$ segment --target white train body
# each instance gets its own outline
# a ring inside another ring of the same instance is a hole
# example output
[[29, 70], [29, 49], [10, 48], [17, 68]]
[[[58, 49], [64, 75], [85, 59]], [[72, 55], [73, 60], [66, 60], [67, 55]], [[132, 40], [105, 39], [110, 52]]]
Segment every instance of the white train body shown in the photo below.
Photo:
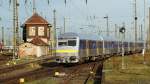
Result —
[[135, 43], [131, 42], [122, 42], [112, 39], [105, 39], [97, 35], [98, 36], [88, 35], [79, 35], [75, 33], [67, 33], [60, 35], [57, 40], [56, 55], [58, 58], [56, 60], [57, 63], [77, 63], [86, 61], [91, 60], [95, 60], [98, 56], [99, 58], [101, 57], [109, 55], [114, 55], [121, 54], [122, 50], [122, 46], [125, 54], [136, 52], [141, 52], [143, 48], [143, 44], [144, 43], [140, 42], [136, 44], [136, 49], [133, 48], [135, 48], [133, 44]]
[[[82, 62], [88, 59], [90, 59], [88, 58], [92, 56], [96, 56], [98, 55], [96, 49], [89, 49], [86, 45], [88, 44], [88, 40], [96, 40], [95, 37], [89, 36], [89, 37], [81, 35], [80, 36], [74, 33], [65, 33], [58, 37], [57, 44], [56, 52], [56, 56], [58, 56], [58, 59], [56, 59], [57, 64], [58, 63], [75, 63]], [[96, 47], [96, 43], [95, 42], [95, 47]], [[86, 37], [88, 38], [85, 38]]]

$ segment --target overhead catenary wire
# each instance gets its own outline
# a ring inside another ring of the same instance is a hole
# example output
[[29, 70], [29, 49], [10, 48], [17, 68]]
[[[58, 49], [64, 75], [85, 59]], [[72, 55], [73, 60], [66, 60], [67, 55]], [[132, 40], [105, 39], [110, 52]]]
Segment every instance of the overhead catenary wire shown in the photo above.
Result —
[[76, 5], [76, 3], [71, 0], [70, 3], [71, 1], [72, 6], [74, 6], [74, 8], [75, 8], [79, 11], [81, 11], [77, 13], [79, 13], [83, 16], [87, 16], [85, 18], [85, 22], [87, 22], [83, 24], [86, 24], [96, 25], [96, 19], [97, 17], [95, 15], [91, 14], [90, 10], [87, 4], [86, 7], [85, 5], [86, 11], [80, 8], [78, 8], [80, 7]]

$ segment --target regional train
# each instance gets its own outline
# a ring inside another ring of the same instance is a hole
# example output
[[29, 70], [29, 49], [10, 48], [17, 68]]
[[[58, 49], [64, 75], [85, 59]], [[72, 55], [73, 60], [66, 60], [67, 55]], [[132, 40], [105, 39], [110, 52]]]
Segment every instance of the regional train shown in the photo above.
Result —
[[[56, 51], [56, 55], [58, 58], [56, 60], [57, 63], [81, 63], [89, 60], [93, 60], [93, 61], [97, 59], [98, 58], [103, 58], [105, 56], [112, 56], [120, 54], [121, 54], [123, 51], [125, 55], [126, 54], [138, 53], [142, 52], [143, 46], [144, 45], [143, 42], [136, 42], [119, 41], [117, 39], [109, 38], [105, 38], [99, 35], [93, 35], [87, 34], [89, 35], [83, 34], [72, 33], [68, 32], [69, 33], [65, 33], [58, 36], [57, 41]], [[137, 47], [134, 47], [135, 46]]]

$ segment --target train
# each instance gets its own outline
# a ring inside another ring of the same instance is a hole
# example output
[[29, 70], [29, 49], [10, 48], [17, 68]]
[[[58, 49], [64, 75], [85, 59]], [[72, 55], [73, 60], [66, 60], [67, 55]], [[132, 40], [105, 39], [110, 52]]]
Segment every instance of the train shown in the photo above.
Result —
[[99, 35], [81, 34], [74, 33], [70, 32], [66, 33], [59, 35], [57, 39], [56, 50], [56, 55], [57, 57], [56, 62], [59, 63], [82, 63], [86, 61], [93, 60], [93, 61], [97, 59], [98, 58], [102, 58], [106, 56], [110, 56], [119, 55], [123, 53], [125, 54], [129, 54], [138, 53], [142, 52], [144, 44], [145, 43], [141, 41], [135, 42], [137, 43], [130, 41], [120, 41], [111, 37], [112, 38], [105, 38]]

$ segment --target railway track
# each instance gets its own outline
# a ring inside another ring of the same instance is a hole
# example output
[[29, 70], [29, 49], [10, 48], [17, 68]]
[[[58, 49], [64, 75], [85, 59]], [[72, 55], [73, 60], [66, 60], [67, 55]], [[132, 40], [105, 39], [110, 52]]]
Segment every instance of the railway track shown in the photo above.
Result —
[[0, 68], [0, 74], [12, 72], [12, 71], [24, 68], [27, 64], [20, 64], [16, 65], [8, 66]]
[[[47, 77], [53, 77], [56, 71], [57, 72], [63, 72], [67, 74], [67, 75], [61, 78], [64, 80], [63, 83], [68, 84], [70, 84], [73, 79], [78, 79], [78, 77], [83, 77], [81, 78], [86, 81], [82, 81], [82, 83], [86, 84], [87, 81], [92, 78], [93, 80], [94, 78], [90, 76], [94, 76], [90, 72], [96, 73], [96, 70], [99, 64], [100, 63], [101, 63], [99, 59], [99, 61], [86, 63], [78, 65], [68, 66], [59, 65], [55, 63], [49, 63], [45, 64], [47, 63], [41, 65], [42, 67], [32, 70], [24, 69], [24, 67], [28, 64], [29, 64], [29, 63], [12, 66], [4, 68], [0, 68], [0, 83], [5, 84], [18, 84], [20, 78], [24, 78], [26, 82], [30, 82], [31, 81], [36, 80]], [[32, 61], [31, 63], [33, 63]]]
[[12, 56], [10, 55], [0, 54], [0, 65], [6, 64], [6, 62], [9, 62], [7, 61], [12, 60]]
[[[66, 73], [67, 75], [64, 77], [62, 82], [59, 83], [62, 84], [74, 84], [75, 80], [82, 80], [81, 83], [82, 84], [88, 84], [86, 83], [90, 80], [94, 80], [92, 79], [97, 80], [93, 78], [97, 77], [96, 76], [102, 77], [102, 74], [98, 74], [97, 76], [97, 73], [98, 66], [101, 67], [103, 66], [99, 66], [103, 64], [103, 62], [99, 61], [95, 61], [97, 62], [91, 62], [79, 65], [73, 66], [74, 67], [69, 67], [61, 71], [62, 72]], [[98, 70], [100, 71], [98, 72], [102, 72], [102, 68]]]
[[[31, 81], [39, 79], [44, 77], [53, 76], [53, 73], [57, 70], [61, 68], [61, 66], [57, 65], [55, 66], [47, 67], [43, 67], [32, 70], [26, 70], [26, 69], [19, 72], [17, 70], [16, 74], [14, 73], [15, 74], [11, 74], [7, 73], [6, 75], [0, 75], [0, 83], [7, 84], [19, 84], [19, 80], [20, 78], [24, 78], [26, 82], [27, 80], [28, 82]], [[56, 64], [52, 64], [50, 65], [54, 65]]]
[[[35, 80], [36, 80], [47, 77], [54, 77], [54, 73], [58, 71], [61, 72], [63, 72], [67, 74], [66, 76], [62, 77], [64, 81], [60, 83], [63, 84], [71, 84], [71, 82], [73, 79], [77, 79], [77, 78], [82, 76], [83, 78], [83, 80], [87, 80], [88, 82], [88, 78], [89, 79], [91, 75], [90, 73], [91, 71], [94, 72], [96, 71], [96, 68], [98, 64], [98, 62], [89, 62], [91, 63], [87, 63], [79, 65], [69, 66], [70, 67], [66, 66], [68, 67], [61, 65], [53, 64], [49, 64], [49, 65], [44, 67], [44, 66], [40, 68], [34, 70], [21, 72], [16, 74], [10, 75], [6, 75], [8, 76], [2, 77], [0, 74], [0, 83], [5, 84], [19, 84], [19, 80], [20, 78], [24, 78], [25, 80], [25, 81], [29, 82]], [[85, 81], [82, 82], [85, 84], [87, 83], [84, 83]]]
[[[64, 80], [59, 83], [62, 84], [72, 84], [73, 81], [78, 80], [82, 80], [81, 84], [88, 84], [86, 83], [90, 80], [93, 80], [96, 84], [101, 82], [102, 76], [102, 69], [103, 61], [101, 60], [105, 60], [108, 58], [106, 58], [93, 62], [85, 63], [83, 64], [64, 67], [65, 66], [60, 65], [53, 63], [55, 64], [48, 63], [42, 64], [42, 67], [32, 70], [25, 70], [27, 71], [23, 70], [19, 70], [24, 68], [22, 67], [26, 65], [19, 65], [14, 67], [14, 69], [11, 67], [7, 68], [3, 71], [1, 71], [3, 69], [0, 69], [0, 79], [0, 83], [5, 84], [19, 84], [19, 80], [20, 78], [24, 78], [26, 82], [30, 82], [31, 81], [36, 80], [47, 77], [54, 77], [54, 73], [57, 72], [62, 72], [66, 74], [66, 75], [62, 77], [62, 80]], [[17, 73], [12, 74], [8, 74], [11, 72], [13, 71]], [[1, 75], [4, 74], [6, 75]]]
[[[6, 84], [13, 84], [11, 83], [18, 84], [18, 82], [19, 78], [28, 76], [27, 78], [31, 77], [30, 76], [30, 75], [37, 74], [42, 72], [42, 73], [46, 72], [47, 69], [47, 71], [50, 70], [47, 68], [42, 68], [32, 69], [34, 68], [30, 69], [25, 68], [31, 64], [37, 63], [38, 64], [45, 63], [45, 59], [46, 61], [49, 60], [56, 59], [53, 57], [50, 58], [38, 59], [24, 63], [19, 64], [10, 66], [2, 67], [0, 69], [0, 83], [1, 83], [5, 84], [6, 81]], [[56, 66], [59, 66], [55, 64], [51, 64], [54, 65], [49, 67], [51, 68], [49, 69], [53, 68]], [[8, 82], [11, 81], [10, 83]], [[29, 73], [29, 76], [28, 75]]]
[[5, 73], [7, 73], [15, 70], [24, 68], [25, 66], [33, 63], [39, 63], [40, 64], [46, 62], [48, 60], [52, 60], [56, 58], [54, 57], [46, 57], [48, 58], [39, 59], [41, 58], [33, 60], [26, 62], [14, 65], [7, 66], [3, 67], [0, 68], [0, 74]]

